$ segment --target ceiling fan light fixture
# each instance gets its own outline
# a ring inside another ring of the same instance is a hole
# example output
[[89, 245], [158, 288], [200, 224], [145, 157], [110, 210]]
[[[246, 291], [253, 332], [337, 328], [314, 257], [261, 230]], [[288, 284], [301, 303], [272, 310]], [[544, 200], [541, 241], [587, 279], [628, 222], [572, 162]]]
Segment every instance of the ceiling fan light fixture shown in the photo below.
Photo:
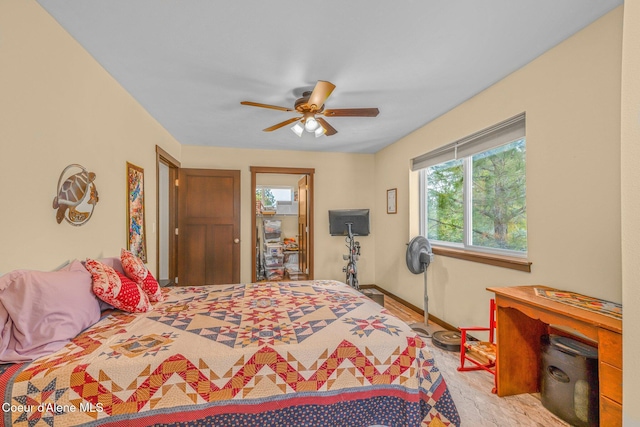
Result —
[[301, 137], [303, 132], [305, 128], [303, 126], [300, 122], [298, 122], [290, 129], [299, 137]]
[[318, 126], [314, 132], [316, 138], [323, 136], [326, 132], [326, 131], [322, 126]]
[[316, 131], [319, 126], [319, 125], [316, 119], [313, 116], [309, 117], [305, 120], [305, 124], [304, 126], [306, 131], [311, 133]]

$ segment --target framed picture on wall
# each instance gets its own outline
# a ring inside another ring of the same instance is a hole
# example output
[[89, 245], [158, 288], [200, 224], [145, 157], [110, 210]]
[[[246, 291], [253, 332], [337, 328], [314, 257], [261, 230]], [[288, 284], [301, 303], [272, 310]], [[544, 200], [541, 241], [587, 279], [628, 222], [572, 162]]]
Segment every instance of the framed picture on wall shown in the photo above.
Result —
[[145, 227], [144, 206], [144, 169], [127, 162], [127, 201], [128, 249], [145, 263], [147, 262], [146, 249]]
[[397, 212], [397, 190], [398, 189], [395, 188], [387, 190], [387, 213], [390, 214], [396, 214]]

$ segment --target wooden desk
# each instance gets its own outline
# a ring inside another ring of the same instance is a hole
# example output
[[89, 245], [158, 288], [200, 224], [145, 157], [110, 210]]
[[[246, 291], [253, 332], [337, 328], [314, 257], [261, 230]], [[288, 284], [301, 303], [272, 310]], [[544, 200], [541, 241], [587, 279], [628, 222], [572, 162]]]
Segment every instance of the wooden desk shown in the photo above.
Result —
[[[486, 288], [496, 294], [497, 317], [497, 391], [499, 396], [539, 392], [540, 353], [541, 349], [540, 336], [549, 332], [549, 325], [556, 325], [570, 328], [584, 335], [598, 345], [600, 406], [600, 424], [604, 426], [614, 426], [621, 425], [622, 413], [622, 321], [584, 309], [553, 301], [536, 295], [533, 286], [517, 286], [519, 287]], [[549, 288], [542, 286], [535, 286], [535, 288]]]

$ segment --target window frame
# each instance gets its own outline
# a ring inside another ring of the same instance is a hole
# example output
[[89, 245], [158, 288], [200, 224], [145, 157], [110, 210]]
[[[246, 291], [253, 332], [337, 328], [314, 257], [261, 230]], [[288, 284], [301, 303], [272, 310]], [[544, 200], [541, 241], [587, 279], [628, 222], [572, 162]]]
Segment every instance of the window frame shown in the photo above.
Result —
[[[527, 241], [527, 251], [521, 251], [486, 247], [472, 244], [473, 240], [472, 232], [473, 208], [471, 198], [473, 191], [473, 157], [478, 154], [524, 139], [526, 145], [526, 134], [518, 138], [504, 143], [498, 143], [491, 147], [484, 150], [459, 157], [463, 164], [463, 243], [458, 243], [429, 239], [435, 254], [513, 269], [521, 271], [530, 272], [532, 263], [528, 260], [529, 250]], [[449, 160], [443, 160], [418, 169], [419, 175], [419, 231], [422, 236], [428, 236], [427, 215], [427, 168], [444, 163]], [[418, 162], [432, 154], [428, 153], [420, 157], [412, 160], [412, 167]], [[522, 120], [522, 127], [525, 119], [524, 113], [502, 123], [517, 119]], [[457, 142], [446, 146], [450, 151], [452, 146], [457, 159]], [[463, 139], [464, 143], [473, 143], [473, 136]], [[443, 151], [443, 147], [432, 152], [437, 154]], [[486, 134], [488, 130], [483, 130], [477, 134]], [[503, 125], [499, 123], [496, 127]]]

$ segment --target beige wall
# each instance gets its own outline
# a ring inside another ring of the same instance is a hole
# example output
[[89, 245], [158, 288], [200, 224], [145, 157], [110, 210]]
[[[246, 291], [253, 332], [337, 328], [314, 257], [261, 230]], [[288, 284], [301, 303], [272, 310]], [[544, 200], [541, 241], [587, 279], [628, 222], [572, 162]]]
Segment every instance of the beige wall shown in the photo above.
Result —
[[[155, 175], [155, 144], [159, 145], [176, 157], [180, 156], [180, 145], [80, 46], [33, 0], [1, 0], [0, 5], [0, 191], [3, 206], [0, 210], [0, 274], [19, 268], [51, 270], [69, 259], [118, 255], [121, 247], [126, 246], [126, 161], [145, 168], [148, 257], [153, 272], [156, 264], [155, 234], [152, 230], [155, 219], [156, 192]], [[79, 163], [95, 173], [99, 199], [91, 221], [80, 227], [56, 223], [52, 202], [57, 190], [57, 181], [64, 168], [71, 163]]]
[[[376, 154], [376, 209], [375, 228], [377, 241], [385, 243], [376, 247], [376, 284], [422, 307], [422, 277], [410, 274], [404, 264], [405, 244], [415, 233], [409, 220], [410, 199], [419, 196], [410, 184], [409, 161], [414, 157], [525, 111], [527, 116], [527, 205], [529, 240], [529, 259], [533, 264], [531, 274], [439, 256], [429, 269], [430, 313], [453, 325], [487, 323], [488, 301], [491, 295], [484, 289], [489, 286], [508, 286], [526, 284], [542, 284], [621, 302], [620, 196], [620, 96], [622, 8], [618, 8], [516, 72], [439, 118]], [[387, 188], [398, 187], [398, 215], [385, 215], [384, 195]]]
[[[373, 209], [375, 203], [373, 191], [374, 175], [374, 155], [363, 154], [329, 153], [292, 151], [258, 150], [189, 146], [182, 146], [181, 163], [183, 168], [235, 169], [241, 171], [241, 281], [246, 282], [251, 280], [251, 252], [253, 248], [251, 241], [251, 216], [254, 211], [251, 206], [252, 201], [250, 187], [250, 166], [265, 166], [315, 168], [315, 278], [344, 280], [342, 255], [347, 253], [343, 238], [329, 236], [328, 209], [367, 208]], [[358, 264], [360, 284], [375, 283], [375, 240], [377, 231], [373, 228], [371, 236], [357, 238], [362, 246], [362, 255]], [[372, 225], [375, 220], [375, 212], [372, 212]]]
[[638, 163], [640, 156], [640, 3], [636, 1], [625, 1], [624, 12], [622, 71], [622, 115], [621, 138], [622, 226], [622, 292], [624, 308], [623, 337], [624, 388], [623, 395], [624, 426], [640, 426], [640, 407], [633, 402], [640, 402], [640, 370], [636, 364], [637, 356], [640, 352], [640, 309], [640, 238], [640, 169]]

